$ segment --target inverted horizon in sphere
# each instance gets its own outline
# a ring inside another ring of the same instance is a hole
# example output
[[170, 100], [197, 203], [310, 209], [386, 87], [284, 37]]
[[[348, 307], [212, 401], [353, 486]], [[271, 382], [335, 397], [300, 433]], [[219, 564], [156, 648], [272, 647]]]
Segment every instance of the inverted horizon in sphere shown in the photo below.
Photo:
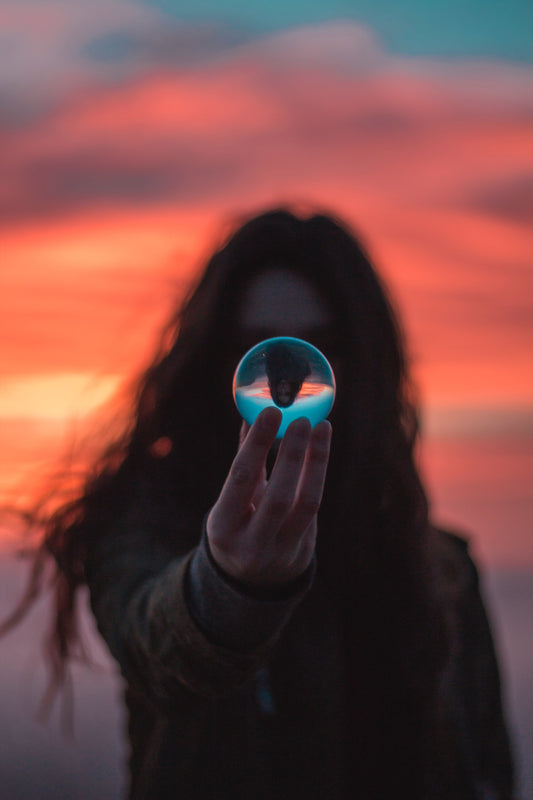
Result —
[[329, 362], [318, 349], [306, 341], [291, 337], [275, 337], [259, 343], [246, 353], [237, 366], [233, 382], [233, 395], [238, 411], [250, 426], [265, 407], [274, 406], [281, 410], [282, 418], [277, 437], [281, 438], [292, 421], [305, 416], [313, 427], [328, 416], [335, 398], [335, 378]]

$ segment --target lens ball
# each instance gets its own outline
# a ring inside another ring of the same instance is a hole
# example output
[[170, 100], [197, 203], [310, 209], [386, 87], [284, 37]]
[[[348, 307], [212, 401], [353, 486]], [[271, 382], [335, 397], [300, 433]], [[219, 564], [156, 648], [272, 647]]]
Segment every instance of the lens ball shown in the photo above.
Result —
[[238, 364], [233, 381], [233, 395], [238, 410], [245, 421], [251, 425], [262, 410], [269, 406], [279, 407], [283, 415], [277, 437], [281, 439], [291, 421], [305, 416], [313, 427], [328, 416], [335, 398], [335, 378], [329, 362], [317, 348], [302, 339], [287, 337], [276, 337], [260, 342], [248, 351]]

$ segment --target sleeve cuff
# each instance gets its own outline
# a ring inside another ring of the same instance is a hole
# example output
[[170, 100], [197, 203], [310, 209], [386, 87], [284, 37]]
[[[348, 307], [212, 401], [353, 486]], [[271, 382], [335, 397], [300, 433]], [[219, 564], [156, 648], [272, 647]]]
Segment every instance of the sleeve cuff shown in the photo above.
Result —
[[187, 584], [187, 601], [191, 615], [208, 639], [217, 645], [243, 652], [251, 650], [269, 640], [285, 625], [294, 609], [299, 603], [312, 585], [316, 569], [316, 555], [304, 573], [288, 585], [274, 589], [255, 589], [242, 585], [223, 572], [215, 562], [210, 551], [204, 524], [202, 539], [190, 563]]

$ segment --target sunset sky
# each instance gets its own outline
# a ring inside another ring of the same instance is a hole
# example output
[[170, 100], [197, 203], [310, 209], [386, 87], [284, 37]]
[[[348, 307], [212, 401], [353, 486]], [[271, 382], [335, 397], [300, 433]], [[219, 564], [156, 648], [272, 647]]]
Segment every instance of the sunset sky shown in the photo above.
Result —
[[205, 257], [234, 220], [272, 204], [295, 203], [299, 208], [328, 208], [349, 222], [367, 243], [401, 310], [424, 406], [423, 426], [428, 438], [422, 457], [438, 515], [477, 530], [481, 555], [489, 563], [533, 564], [531, 475], [533, 431], [532, 308], [533, 286], [533, 5], [527, 0], [435, 4], [414, 0], [399, 4], [316, 0], [265, 4], [264, 11], [243, 0], [192, 1], [128, 2], [124, 0], [3, 0], [0, 4], [0, 489], [33, 481], [93, 411], [148, 360], [162, 322]]

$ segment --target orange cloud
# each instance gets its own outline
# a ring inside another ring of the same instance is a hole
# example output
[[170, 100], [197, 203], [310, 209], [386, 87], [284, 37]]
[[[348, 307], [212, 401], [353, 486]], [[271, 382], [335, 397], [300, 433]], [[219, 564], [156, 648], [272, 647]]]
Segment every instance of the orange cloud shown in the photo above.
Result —
[[[495, 65], [448, 65], [387, 57], [368, 32], [355, 25], [328, 25], [283, 34], [235, 49], [217, 61], [183, 71], [153, 72], [114, 87], [85, 89], [35, 124], [4, 135], [2, 179], [4, 220], [12, 219], [3, 253], [10, 268], [3, 325], [9, 335], [8, 372], [33, 367], [100, 369], [107, 335], [142, 306], [147, 319], [182, 271], [189, 273], [203, 233], [218, 215], [287, 198], [304, 198], [337, 209], [362, 230], [406, 312], [417, 358], [427, 362], [470, 353], [472, 358], [493, 357], [496, 351], [522, 357], [527, 327], [525, 302], [530, 284], [531, 243], [523, 221], [525, 202], [515, 201], [515, 220], [507, 207], [501, 215], [490, 201], [492, 188], [532, 169], [531, 126], [522, 89], [529, 70]], [[33, 329], [39, 332], [40, 354], [29, 352]], [[187, 223], [191, 216], [200, 220], [196, 237]], [[125, 330], [124, 340], [133, 335], [132, 348], [140, 349], [139, 337]], [[74, 326], [79, 332], [75, 349], [71, 337]], [[71, 331], [63, 347], [60, 332]]]
[[[532, 248], [528, 194], [533, 174], [531, 68], [499, 64], [450, 63], [392, 57], [383, 51], [370, 32], [354, 24], [332, 24], [287, 32], [225, 49], [178, 67], [169, 61], [104, 82], [88, 70], [74, 92], [64, 91], [61, 102], [43, 106], [27, 125], [21, 117], [1, 135], [0, 202], [3, 269], [0, 359], [3, 373], [35, 387], [39, 382], [98, 376], [129, 374], [147, 360], [157, 329], [215, 239], [220, 223], [244, 211], [288, 200], [333, 209], [360, 230], [403, 312], [418, 378], [439, 430], [451, 417], [461, 430], [473, 408], [483, 408], [496, 426], [499, 412], [532, 407], [531, 361]], [[0, 386], [0, 406], [6, 419], [13, 410]], [[159, 22], [150, 20], [152, 34]]]

